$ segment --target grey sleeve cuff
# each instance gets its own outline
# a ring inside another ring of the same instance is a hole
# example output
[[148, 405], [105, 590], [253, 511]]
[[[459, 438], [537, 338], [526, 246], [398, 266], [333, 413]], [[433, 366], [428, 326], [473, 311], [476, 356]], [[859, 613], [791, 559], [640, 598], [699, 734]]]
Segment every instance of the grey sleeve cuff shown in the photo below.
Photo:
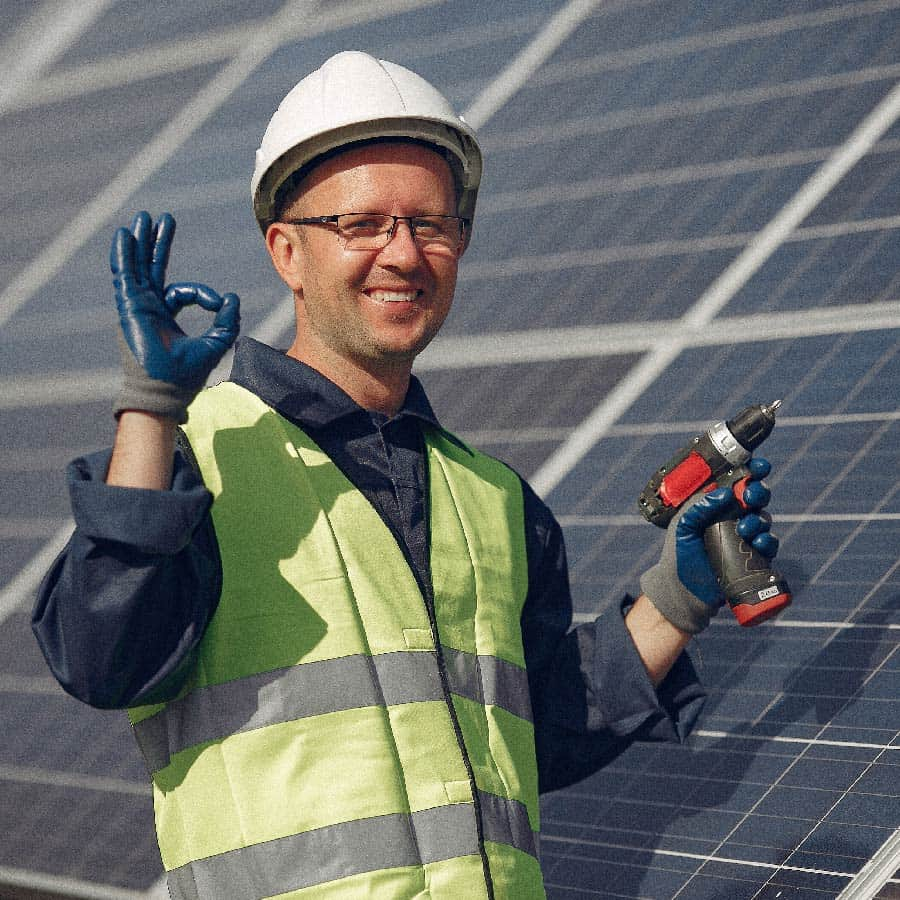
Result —
[[121, 413], [130, 410], [137, 410], [156, 414], [172, 420], [179, 424], [184, 424], [187, 420], [186, 410], [194, 395], [193, 391], [186, 391], [172, 384], [147, 378], [143, 380], [126, 379], [113, 407], [114, 416], [118, 417]]

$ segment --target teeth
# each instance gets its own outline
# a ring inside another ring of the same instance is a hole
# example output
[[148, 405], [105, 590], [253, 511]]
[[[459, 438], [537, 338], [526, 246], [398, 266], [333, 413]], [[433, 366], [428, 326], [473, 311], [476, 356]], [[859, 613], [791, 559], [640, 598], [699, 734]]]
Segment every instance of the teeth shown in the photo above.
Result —
[[418, 291], [405, 291], [401, 292], [395, 291], [373, 290], [370, 294], [372, 298], [381, 302], [385, 302], [389, 303], [396, 302], [413, 302], [417, 298]]

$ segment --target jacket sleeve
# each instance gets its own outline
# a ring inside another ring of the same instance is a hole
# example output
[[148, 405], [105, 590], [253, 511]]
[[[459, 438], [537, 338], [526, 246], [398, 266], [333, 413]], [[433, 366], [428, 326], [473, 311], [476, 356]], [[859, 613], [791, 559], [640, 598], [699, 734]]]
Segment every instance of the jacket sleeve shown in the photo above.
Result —
[[104, 482], [111, 451], [92, 454], [71, 462], [67, 472], [75, 531], [41, 583], [32, 616], [32, 629], [53, 674], [66, 691], [87, 704], [102, 708], [119, 708], [170, 699], [178, 693], [188, 673], [195, 649], [218, 602], [221, 585], [221, 564], [209, 510], [213, 499], [179, 449], [176, 453], [172, 490], [156, 491], [109, 486]]
[[654, 688], [623, 620], [632, 600], [628, 597], [604, 610], [595, 620], [572, 626], [572, 603], [562, 528], [544, 504], [525, 483], [526, 540], [529, 564], [529, 589], [522, 615], [523, 642], [532, 700], [540, 792], [559, 789], [587, 777], [613, 759], [635, 740], [680, 742], [686, 738], [702, 708], [705, 695], [690, 658], [683, 652], [662, 683]]

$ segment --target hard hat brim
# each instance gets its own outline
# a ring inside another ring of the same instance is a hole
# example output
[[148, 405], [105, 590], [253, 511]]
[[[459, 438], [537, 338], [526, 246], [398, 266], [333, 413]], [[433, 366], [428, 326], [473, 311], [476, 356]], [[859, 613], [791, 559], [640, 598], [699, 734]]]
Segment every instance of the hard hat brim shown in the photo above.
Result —
[[447, 157], [455, 178], [458, 182], [459, 198], [458, 214], [463, 218], [472, 219], [482, 172], [481, 154], [474, 136], [440, 122], [417, 118], [387, 118], [347, 125], [319, 134], [289, 149], [268, 167], [254, 187], [253, 203], [255, 216], [264, 234], [275, 218], [285, 186], [294, 187], [325, 157], [368, 141], [393, 138], [417, 141], [433, 146]]

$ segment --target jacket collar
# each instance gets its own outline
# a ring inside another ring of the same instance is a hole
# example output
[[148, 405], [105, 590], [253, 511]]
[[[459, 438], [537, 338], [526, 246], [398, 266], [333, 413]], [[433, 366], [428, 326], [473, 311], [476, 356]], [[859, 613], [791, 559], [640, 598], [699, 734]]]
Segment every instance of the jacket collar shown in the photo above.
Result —
[[[253, 392], [281, 415], [302, 427], [317, 430], [364, 417], [378, 427], [388, 420], [383, 414], [366, 411], [339, 387], [315, 369], [261, 342], [245, 337], [237, 341], [230, 380]], [[405, 400], [395, 418], [410, 416], [443, 430], [418, 379], [413, 375]]]

